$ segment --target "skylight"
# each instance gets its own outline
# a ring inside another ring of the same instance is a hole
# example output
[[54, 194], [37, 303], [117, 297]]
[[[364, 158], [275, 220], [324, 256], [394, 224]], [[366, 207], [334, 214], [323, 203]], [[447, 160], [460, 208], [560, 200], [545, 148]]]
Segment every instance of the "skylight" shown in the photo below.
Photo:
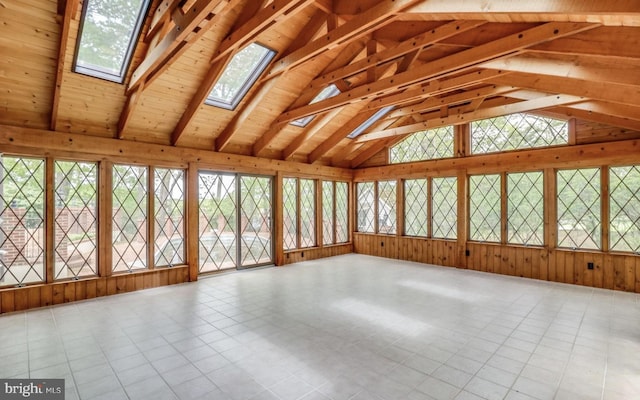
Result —
[[239, 52], [235, 54], [214, 86], [206, 100], [205, 104], [232, 110], [236, 107], [251, 87], [266, 68], [275, 55], [275, 51], [256, 43], [252, 43]]
[[150, 0], [131, 0], [127, 1], [99, 0], [86, 0], [84, 3], [82, 20], [74, 65], [74, 72], [83, 74], [119, 83], [123, 82], [137, 41]]
[[[331, 84], [318, 93], [310, 102], [309, 104], [313, 104], [318, 102], [335, 96], [341, 93], [339, 89], [333, 84]], [[310, 123], [314, 119], [315, 115], [311, 115], [301, 118], [297, 119], [291, 122], [291, 124], [300, 127], [304, 127]]]
[[378, 110], [375, 114], [370, 117], [347, 136], [347, 138], [353, 139], [361, 134], [379, 120], [394, 108], [394, 106], [387, 106]]

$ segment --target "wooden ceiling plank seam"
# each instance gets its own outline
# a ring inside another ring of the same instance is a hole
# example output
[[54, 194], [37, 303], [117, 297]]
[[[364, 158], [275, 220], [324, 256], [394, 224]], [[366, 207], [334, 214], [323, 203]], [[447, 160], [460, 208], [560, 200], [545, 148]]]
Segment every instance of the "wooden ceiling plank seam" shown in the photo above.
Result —
[[582, 120], [605, 124], [610, 126], [614, 126], [635, 131], [640, 132], [640, 121], [637, 121], [609, 115], [596, 113], [579, 109], [566, 107], [558, 107], [549, 110], [560, 113], [568, 118], [577, 118]]
[[454, 115], [444, 118], [440, 118], [403, 126], [386, 130], [383, 130], [362, 135], [355, 140], [358, 142], [364, 142], [413, 133], [419, 130], [435, 129], [443, 126], [454, 125], [505, 115], [530, 111], [556, 106], [582, 102], [586, 100], [584, 97], [565, 95], [551, 95], [523, 101], [511, 104], [480, 109], [478, 111]]
[[127, 96], [124, 107], [121, 113], [119, 118], [117, 132], [116, 134], [118, 139], [124, 139], [126, 135], [126, 130], [134, 111], [138, 104], [142, 95], [144, 88], [144, 83], [140, 84], [136, 90], [128, 96]]
[[258, 138], [258, 140], [253, 144], [252, 149], [252, 155], [258, 157], [267, 147], [275, 138], [286, 124], [287, 123], [277, 123], [275, 124], [271, 124], [270, 128]]
[[383, 0], [377, 5], [358, 15], [332, 31], [308, 44], [302, 48], [279, 60], [267, 73], [265, 77], [269, 79], [278, 76], [284, 72], [300, 65], [309, 59], [326, 51], [345, 44], [369, 34], [373, 30], [381, 25], [391, 23], [397, 14], [403, 10], [420, 1], [421, 0]]
[[327, 13], [322, 9], [318, 9], [311, 17], [309, 21], [305, 25], [303, 31], [298, 34], [283, 53], [283, 57], [290, 53], [295, 51], [303, 47], [309, 42], [313, 40], [313, 37], [321, 32], [328, 17]]
[[[180, 55], [193, 43], [207, 31], [206, 29], [200, 29], [196, 35], [192, 35], [189, 42], [184, 41], [211, 13], [220, 16], [224, 7], [238, 7], [244, 0], [223, 0], [217, 1], [203, 0], [199, 0], [191, 7], [191, 11], [181, 16], [175, 16], [182, 13], [174, 13], [174, 24], [171, 30], [162, 39], [157, 45], [149, 49], [145, 57], [133, 72], [128, 88], [128, 93], [132, 91], [144, 80], [148, 86], [153, 78], [156, 77], [168, 68], [169, 60]], [[210, 27], [213, 19], [207, 23]]]
[[635, 105], [640, 104], [640, 86], [635, 87], [627, 85], [592, 81], [563, 77], [556, 77], [548, 75], [536, 75], [525, 73], [511, 73], [508, 78], [504, 77], [497, 77], [489, 81], [501, 85], [506, 84], [534, 90], [550, 92], [556, 91], [568, 94], [586, 97], [597, 100], [628, 105]]
[[57, 128], [60, 102], [60, 98], [62, 87], [64, 74], [66, 66], [66, 56], [69, 38], [70, 25], [78, 6], [79, 0], [67, 0], [65, 3], [64, 14], [59, 34], [59, 44], [56, 74], [56, 80], [54, 85], [50, 121], [50, 129], [55, 131]]
[[197, 112], [201, 107], [205, 107], [204, 102], [208, 96], [216, 82], [220, 77], [235, 54], [234, 51], [230, 53], [226, 53], [226, 56], [211, 66], [198, 87], [197, 91], [193, 96], [173, 131], [171, 138], [171, 144], [176, 146], [184, 133], [193, 120]]
[[311, 82], [310, 87], [319, 89], [337, 80], [346, 78], [364, 71], [373, 64], [378, 65], [385, 63], [440, 41], [458, 34], [478, 27], [486, 23], [486, 21], [454, 21], [436, 28], [400, 43], [393, 47], [382, 51], [374, 55], [370, 55], [365, 59], [341, 67], [322, 74], [322, 75]]
[[375, 142], [369, 147], [365, 149], [358, 152], [351, 160], [350, 164], [350, 168], [356, 168], [378, 153], [386, 148], [391, 146], [396, 140], [389, 139], [384, 141]]
[[212, 64], [218, 61], [229, 53], [234, 51], [245, 45], [262, 32], [272, 26], [276, 21], [281, 24], [315, 2], [315, 0], [279, 0], [269, 4], [248, 21], [229, 34], [221, 43], [210, 62]]
[[527, 47], [560, 37], [562, 37], [595, 28], [599, 24], [567, 23], [554, 23], [545, 24], [486, 43], [467, 50], [444, 57], [390, 78], [380, 80], [372, 84], [359, 87], [326, 100], [292, 110], [282, 115], [275, 121], [279, 122], [290, 121], [357, 101], [391, 93], [403, 87], [432, 78], [454, 72], [460, 72], [492, 59], [500, 58], [517, 52]]

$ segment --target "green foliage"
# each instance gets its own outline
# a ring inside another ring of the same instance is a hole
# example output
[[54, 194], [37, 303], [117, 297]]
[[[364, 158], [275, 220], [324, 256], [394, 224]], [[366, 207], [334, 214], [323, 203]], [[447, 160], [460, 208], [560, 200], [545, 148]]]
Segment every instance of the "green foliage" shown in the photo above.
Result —
[[336, 243], [340, 243], [347, 242], [349, 238], [348, 213], [349, 212], [348, 197], [348, 186], [346, 182], [336, 182]]
[[40, 159], [26, 158], [6, 156], [1, 156], [2, 163], [0, 181], [0, 197], [2, 198], [3, 216], [6, 212], [6, 208], [18, 208], [25, 209], [26, 213], [22, 223], [29, 228], [36, 228], [42, 226], [44, 219], [44, 173], [45, 165], [44, 160]]
[[147, 4], [145, 0], [88, 0], [87, 7], [78, 51], [77, 62], [81, 66], [106, 72], [117, 76], [121, 75], [128, 49], [132, 44], [135, 34], [134, 30], [140, 13], [144, 11], [143, 7]]
[[435, 238], [456, 239], [457, 235], [457, 178], [455, 177], [432, 178], [432, 236]]
[[434, 159], [453, 157], [454, 146], [453, 143], [453, 126], [448, 126], [435, 129], [417, 132], [409, 136], [394, 146], [390, 148], [390, 163], [400, 163]]
[[512, 114], [494, 118], [471, 122], [471, 153], [476, 154], [547, 146], [568, 144], [568, 122], [526, 114]]
[[475, 175], [469, 177], [470, 195], [470, 239], [479, 241], [500, 242], [501, 238], [501, 183], [500, 175], [496, 174], [492, 175]]
[[374, 203], [375, 199], [374, 194], [374, 182], [359, 182], [357, 185], [357, 230], [360, 232], [374, 233]]
[[530, 245], [543, 245], [544, 241], [543, 188], [543, 172], [529, 172], [527, 173], [513, 173], [507, 175], [507, 226], [508, 242], [512, 243]]
[[428, 179], [413, 179], [411, 180], [405, 180], [405, 234], [411, 236], [421, 236], [426, 237], [428, 233], [427, 230], [428, 226], [427, 203], [427, 189]]
[[610, 248], [617, 251], [640, 252], [640, 167], [636, 166], [626, 166], [622, 167], [610, 167], [610, 194], [611, 198], [610, 203]]
[[601, 249], [601, 203], [600, 168], [586, 168], [584, 169], [560, 170], [557, 175], [558, 196], [557, 200], [558, 226], [558, 246], [563, 247], [593, 249]]

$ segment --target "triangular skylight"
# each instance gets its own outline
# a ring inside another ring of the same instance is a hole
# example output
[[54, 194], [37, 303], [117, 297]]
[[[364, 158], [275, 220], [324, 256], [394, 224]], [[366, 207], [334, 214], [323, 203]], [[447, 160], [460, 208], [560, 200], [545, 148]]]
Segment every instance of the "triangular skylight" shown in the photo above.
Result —
[[266, 68], [277, 52], [266, 47], [256, 43], [252, 43], [239, 52], [235, 54], [214, 86], [205, 102], [206, 104], [232, 110], [236, 107], [251, 87]]
[[[333, 84], [331, 84], [322, 90], [311, 100], [309, 104], [313, 104], [318, 102], [335, 96], [341, 93], [339, 89]], [[291, 122], [291, 124], [300, 127], [304, 127], [310, 123], [314, 119], [315, 115], [311, 115], [301, 118], [297, 119]]]
[[81, 25], [74, 64], [74, 72], [80, 73], [107, 80], [122, 83], [131, 59], [150, 0], [131, 0], [126, 2], [107, 0], [85, 0]]

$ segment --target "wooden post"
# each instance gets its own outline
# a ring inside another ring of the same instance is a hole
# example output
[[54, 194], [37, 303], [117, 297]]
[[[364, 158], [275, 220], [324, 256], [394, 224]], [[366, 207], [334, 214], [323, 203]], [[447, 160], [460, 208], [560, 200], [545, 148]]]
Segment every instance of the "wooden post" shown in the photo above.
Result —
[[147, 268], [151, 270], [155, 268], [155, 226], [155, 181], [154, 176], [155, 172], [155, 168], [152, 166], [147, 168], [148, 173], [147, 182], [148, 191], [147, 192], [147, 222]]
[[315, 194], [316, 222], [316, 246], [320, 248], [324, 246], [324, 242], [323, 217], [324, 219], [323, 210], [323, 199], [322, 180], [317, 179], [314, 180], [315, 186]]
[[45, 283], [51, 283], [54, 281], [55, 267], [54, 269], [55, 259], [55, 195], [54, 191], [55, 179], [55, 164], [52, 157], [47, 157], [45, 160], [45, 222], [44, 226], [45, 244]]
[[348, 225], [347, 229], [348, 235], [348, 241], [353, 243], [354, 239], [354, 233], [357, 229], [356, 218], [357, 209], [356, 211], [356, 184], [353, 180], [347, 183], [348, 191], [348, 208], [347, 212], [348, 218]]
[[396, 232], [397, 237], [404, 236], [405, 232], [405, 194], [404, 188], [405, 180], [401, 179], [397, 179], [396, 182]]
[[112, 217], [113, 199], [113, 165], [109, 160], [104, 160], [99, 163], [98, 216], [98, 272], [100, 277], [108, 277], [112, 275], [113, 266], [112, 265], [112, 237], [113, 221]]
[[469, 224], [468, 216], [469, 210], [468, 186], [467, 171], [463, 169], [457, 171], [457, 201], [457, 234], [458, 256], [457, 266], [460, 268], [468, 268], [466, 255]]
[[551, 168], [544, 169], [544, 193], [543, 198], [545, 199], [544, 216], [544, 244], [548, 250], [547, 261], [547, 265], [541, 265], [539, 279], [548, 280], [553, 280], [555, 276], [555, 272], [551, 275], [555, 268], [555, 251], [557, 244], [557, 178], [555, 169]]
[[508, 211], [507, 209], [508, 205], [507, 178], [507, 173], [500, 173], [500, 181], [501, 185], [500, 190], [501, 195], [500, 204], [501, 226], [501, 232], [500, 243], [504, 245], [507, 243], [508, 229], [507, 218], [508, 220]]
[[302, 241], [301, 226], [302, 228], [301, 219], [301, 190], [300, 178], [295, 178], [295, 186], [296, 184], [295, 190], [296, 212], [296, 248], [298, 249], [301, 247]]
[[433, 238], [433, 206], [432, 202], [433, 190], [433, 177], [426, 178], [427, 184], [427, 204], [425, 205], [427, 209], [427, 237]]
[[188, 164], [187, 172], [186, 193], [186, 242], [185, 246], [187, 251], [187, 259], [189, 267], [189, 281], [197, 281], [199, 270], [199, 248], [198, 244], [199, 240], [199, 203], [198, 198], [199, 176], [197, 163], [193, 162]]
[[601, 176], [601, 248], [603, 252], [608, 252], [610, 249], [610, 231], [609, 229], [610, 225], [609, 221], [610, 217], [610, 206], [609, 167], [604, 165], [600, 170]]
[[275, 264], [278, 266], [284, 265], [284, 244], [283, 207], [283, 173], [279, 171], [275, 175], [274, 196], [275, 200], [274, 205], [275, 223], [273, 229], [274, 229], [275, 249]]

